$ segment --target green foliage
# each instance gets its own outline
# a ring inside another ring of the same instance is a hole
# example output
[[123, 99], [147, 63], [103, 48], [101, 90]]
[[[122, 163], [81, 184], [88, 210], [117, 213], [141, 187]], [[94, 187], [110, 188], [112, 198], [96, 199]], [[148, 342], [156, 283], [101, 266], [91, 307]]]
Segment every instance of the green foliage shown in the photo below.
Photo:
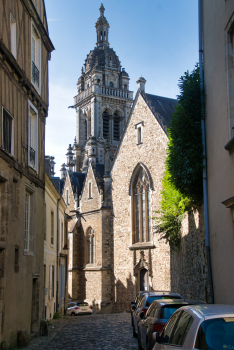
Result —
[[193, 206], [198, 201], [202, 199], [203, 195], [203, 179], [202, 175], [203, 167], [203, 152], [201, 126], [201, 120], [202, 112], [201, 107], [200, 84], [199, 69], [196, 65], [195, 68], [191, 73], [187, 72], [180, 78], [179, 85], [181, 94], [178, 97], [178, 102], [171, 120], [169, 132], [169, 139], [166, 163], [166, 171], [162, 183], [163, 185], [161, 205], [161, 210], [157, 212], [158, 216], [155, 218], [156, 222], [156, 232], [160, 234], [161, 238], [166, 240], [174, 251], [180, 245], [181, 231], [181, 223], [184, 217], [185, 212]]
[[162, 199], [160, 203], [162, 209], [158, 212], [159, 216], [154, 218], [157, 222], [156, 227], [156, 232], [160, 234], [160, 239], [165, 239], [172, 249], [172, 250], [176, 250], [179, 245], [181, 236], [181, 222], [184, 216], [184, 214], [191, 206], [191, 200], [180, 193], [171, 182], [171, 177], [167, 169], [164, 176], [162, 182], [163, 186], [162, 195]]
[[53, 319], [57, 319], [61, 318], [60, 312], [55, 312], [53, 316]]
[[202, 176], [203, 166], [203, 152], [201, 126], [201, 107], [200, 84], [199, 69], [197, 65], [191, 73], [185, 71], [185, 75], [180, 78], [179, 85], [181, 93], [178, 97], [178, 102], [171, 120], [169, 132], [169, 139], [167, 159], [167, 164], [168, 170], [171, 176], [171, 181], [174, 185], [183, 195], [188, 197], [195, 202], [203, 198], [203, 180]]

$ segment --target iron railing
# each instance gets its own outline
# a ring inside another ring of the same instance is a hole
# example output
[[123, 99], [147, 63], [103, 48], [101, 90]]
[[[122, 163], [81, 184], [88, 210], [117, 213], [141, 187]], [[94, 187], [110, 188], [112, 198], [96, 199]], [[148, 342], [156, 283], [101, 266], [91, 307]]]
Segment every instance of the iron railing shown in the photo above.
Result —
[[39, 89], [39, 71], [34, 62], [32, 60], [32, 81], [34, 85], [36, 85]]
[[35, 162], [36, 152], [34, 149], [29, 146], [29, 157], [30, 163], [33, 167], [35, 166]]

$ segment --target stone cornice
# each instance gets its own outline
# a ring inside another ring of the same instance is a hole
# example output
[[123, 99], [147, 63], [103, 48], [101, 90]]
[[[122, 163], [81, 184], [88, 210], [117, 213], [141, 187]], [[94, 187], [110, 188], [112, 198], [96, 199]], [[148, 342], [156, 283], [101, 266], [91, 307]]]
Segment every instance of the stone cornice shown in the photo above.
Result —
[[222, 202], [221, 203], [227, 207], [225, 208], [230, 208], [234, 206], [234, 196], [231, 197], [227, 199]]
[[26, 76], [25, 72], [22, 70], [13, 56], [9, 51], [1, 39], [0, 40], [0, 65], [11, 75], [13, 80], [20, 85], [21, 90], [25, 92], [28, 96], [28, 97], [39, 111], [43, 113], [45, 117], [47, 116], [48, 112], [48, 106], [42, 99], [38, 93], [29, 80]]
[[34, 5], [31, 0], [22, 0], [22, 1], [27, 9], [34, 22], [36, 25], [42, 39], [49, 53], [50, 53], [55, 49], [43, 24], [40, 18]]
[[153, 242], [139, 242], [141, 243], [136, 243], [129, 247], [130, 250], [137, 250], [152, 249], [156, 248]]
[[234, 151], [234, 137], [224, 146], [225, 150], [229, 151], [229, 155], [230, 154]]

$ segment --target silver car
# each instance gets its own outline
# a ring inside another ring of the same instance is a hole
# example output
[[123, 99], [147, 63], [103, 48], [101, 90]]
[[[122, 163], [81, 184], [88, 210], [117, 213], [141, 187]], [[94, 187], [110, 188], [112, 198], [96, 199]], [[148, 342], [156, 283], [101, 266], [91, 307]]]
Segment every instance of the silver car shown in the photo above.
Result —
[[202, 350], [217, 350], [234, 349], [234, 305], [213, 305], [201, 304], [203, 305], [186, 306], [181, 308], [172, 315], [161, 334], [157, 333], [154, 333], [154, 338], [156, 341], [153, 350], [165, 350], [170, 349], [179, 350], [193, 350], [197, 349]]
[[89, 303], [85, 302], [81, 302], [79, 303], [73, 302], [72, 302], [68, 304], [67, 313], [67, 315], [76, 316], [74, 315], [83, 314], [92, 314], [92, 307], [87, 304]]

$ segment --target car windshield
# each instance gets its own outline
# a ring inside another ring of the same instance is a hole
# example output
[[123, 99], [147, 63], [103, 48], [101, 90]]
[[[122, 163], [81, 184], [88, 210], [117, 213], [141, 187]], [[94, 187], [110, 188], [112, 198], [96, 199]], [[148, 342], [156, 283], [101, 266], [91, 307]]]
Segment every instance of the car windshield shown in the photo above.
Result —
[[164, 298], [165, 297], [159, 296], [149, 296], [146, 301], [146, 305], [144, 306], [149, 307], [154, 300], [160, 300]]
[[163, 319], [169, 319], [176, 310], [185, 305], [176, 304], [178, 305], [166, 305], [162, 307], [161, 312], [160, 318]]
[[205, 350], [209, 349], [210, 350], [230, 349], [234, 349], [234, 317], [225, 317], [223, 318], [218, 318], [204, 321], [201, 325], [198, 332], [195, 347], [196, 349]]

